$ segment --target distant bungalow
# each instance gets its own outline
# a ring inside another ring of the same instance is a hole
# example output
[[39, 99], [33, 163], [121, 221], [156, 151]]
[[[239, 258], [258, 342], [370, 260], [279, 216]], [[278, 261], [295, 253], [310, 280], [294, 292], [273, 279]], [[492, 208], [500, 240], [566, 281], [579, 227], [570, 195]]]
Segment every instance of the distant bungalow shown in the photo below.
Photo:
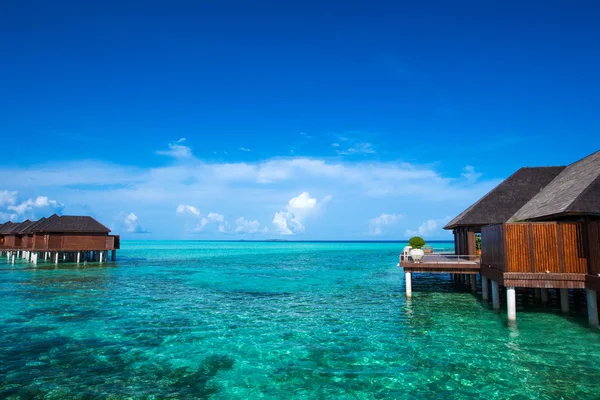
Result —
[[[589, 324], [598, 327], [598, 313], [597, 292], [600, 288], [600, 150], [568, 166], [529, 168], [521, 168], [495, 188], [447, 224], [444, 229], [453, 229], [455, 245], [455, 256], [426, 256], [420, 263], [409, 259], [401, 260], [407, 276], [407, 296], [411, 294], [411, 272], [453, 273], [456, 280], [467, 282], [476, 292], [477, 288], [476, 276], [481, 274], [482, 298], [489, 301], [488, 281], [491, 281], [493, 308], [499, 310], [499, 286], [506, 287], [508, 319], [512, 321], [516, 320], [516, 299], [515, 288], [533, 288], [544, 303], [548, 301], [548, 289], [560, 290], [561, 307], [564, 312], [569, 312], [569, 289], [586, 289]], [[477, 255], [476, 238], [481, 233], [481, 257]]]
[[108, 259], [108, 251], [112, 252], [112, 260], [116, 258], [116, 250], [120, 248], [120, 236], [108, 234], [112, 231], [91, 217], [87, 216], [61, 216], [55, 215], [35, 221], [26, 220], [20, 223], [8, 222], [0, 225], [0, 253], [4, 253], [13, 263], [16, 257], [22, 257], [36, 264], [41, 255], [45, 261], [49, 258], [56, 263], [60, 261], [102, 261]]

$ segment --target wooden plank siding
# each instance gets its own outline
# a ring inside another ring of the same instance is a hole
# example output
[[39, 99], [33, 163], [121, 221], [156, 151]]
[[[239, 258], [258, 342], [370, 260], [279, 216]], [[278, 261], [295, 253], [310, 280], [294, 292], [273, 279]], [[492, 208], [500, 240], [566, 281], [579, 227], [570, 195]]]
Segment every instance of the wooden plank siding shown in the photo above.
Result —
[[504, 268], [505, 262], [504, 239], [505, 238], [504, 231], [504, 225], [501, 224], [484, 227], [482, 230], [482, 258], [481, 263], [489, 266], [494, 269], [502, 271]]
[[598, 276], [600, 273], [600, 221], [588, 221], [586, 226], [587, 230], [587, 243], [589, 254], [588, 253], [589, 261], [589, 267], [588, 274]]
[[553, 274], [557, 273], [576, 274], [585, 274], [587, 270], [587, 260], [584, 253], [582, 237], [583, 237], [583, 228], [581, 223], [575, 222], [537, 222], [533, 223], [509, 223], [489, 226], [482, 229], [482, 241], [483, 245], [482, 258], [482, 264], [503, 272], [514, 273]]
[[38, 234], [34, 235], [34, 243], [33, 250], [70, 251], [85, 251], [90, 250], [94, 251], [107, 250], [114, 250], [119, 249], [119, 244], [118, 236], [99, 234]]

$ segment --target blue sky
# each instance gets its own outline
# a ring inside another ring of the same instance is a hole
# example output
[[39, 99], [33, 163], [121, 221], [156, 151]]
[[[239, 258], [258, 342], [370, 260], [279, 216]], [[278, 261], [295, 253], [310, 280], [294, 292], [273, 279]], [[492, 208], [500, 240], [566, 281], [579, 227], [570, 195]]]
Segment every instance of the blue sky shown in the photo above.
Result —
[[56, 210], [65, 214], [91, 214], [125, 238], [254, 239], [402, 239], [417, 232], [430, 239], [450, 238], [440, 227], [521, 166], [566, 165], [600, 148], [600, 51], [600, 6], [595, 2], [513, 1], [423, 2], [230, 2], [135, 1], [75, 2], [8, 1], [0, 3], [0, 128], [4, 149], [0, 165], [0, 219], [38, 218]]

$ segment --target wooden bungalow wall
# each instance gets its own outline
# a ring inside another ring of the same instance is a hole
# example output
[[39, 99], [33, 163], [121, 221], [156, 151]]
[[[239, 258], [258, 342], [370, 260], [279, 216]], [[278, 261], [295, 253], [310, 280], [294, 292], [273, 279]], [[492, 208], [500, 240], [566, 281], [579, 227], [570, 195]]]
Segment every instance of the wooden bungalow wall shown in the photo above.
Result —
[[109, 250], [118, 249], [115, 245], [115, 236], [111, 236], [102, 234], [36, 234], [34, 241], [34, 250], [58, 250], [62, 251], [103, 250]]
[[482, 255], [482, 263], [503, 272], [541, 273], [587, 273], [587, 259], [585, 254], [583, 236], [583, 227], [581, 223], [571, 223], [541, 222], [539, 223], [514, 223], [485, 227], [482, 231], [483, 250]]
[[588, 240], [587, 240], [589, 251], [589, 274], [597, 276], [600, 274], [600, 221], [587, 221], [587, 232]]
[[454, 229], [455, 255], [476, 255], [476, 240], [475, 231], [466, 227], [460, 227]]

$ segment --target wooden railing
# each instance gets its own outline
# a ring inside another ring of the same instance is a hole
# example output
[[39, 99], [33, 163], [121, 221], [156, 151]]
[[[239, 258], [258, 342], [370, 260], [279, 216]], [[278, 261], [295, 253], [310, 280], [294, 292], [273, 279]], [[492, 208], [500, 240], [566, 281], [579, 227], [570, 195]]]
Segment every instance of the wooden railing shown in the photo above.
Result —
[[400, 255], [400, 263], [412, 263], [441, 264], [479, 264], [481, 256], [475, 255], [465, 255], [443, 254], [440, 253], [436, 254], [427, 254], [419, 261], [413, 260], [411, 256]]

